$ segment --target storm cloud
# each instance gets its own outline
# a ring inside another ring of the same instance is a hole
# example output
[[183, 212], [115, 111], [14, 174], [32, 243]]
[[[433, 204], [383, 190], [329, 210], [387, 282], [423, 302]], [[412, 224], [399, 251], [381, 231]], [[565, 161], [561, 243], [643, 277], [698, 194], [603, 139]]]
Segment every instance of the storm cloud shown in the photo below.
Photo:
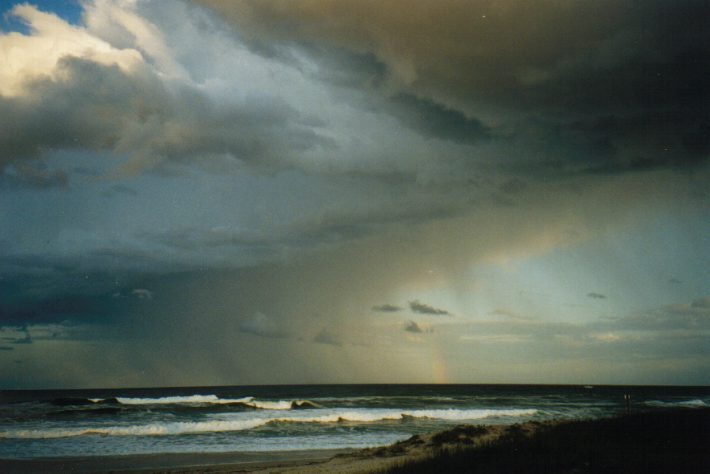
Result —
[[[707, 384], [708, 263], [708, 165], [710, 126], [708, 4], [699, 0], [630, 2], [492, 1], [271, 0], [172, 2], [93, 0], [81, 3], [81, 15], [69, 18], [25, 4], [0, 7], [11, 20], [0, 33], [0, 53], [8, 60], [0, 72], [0, 368], [2, 387], [190, 385], [262, 383], [442, 382], [631, 383], [677, 382]], [[440, 359], [449, 372], [429, 368]], [[418, 319], [436, 322], [436, 333]]]
[[[370, 2], [318, 0], [296, 3], [283, 1], [214, 2], [207, 0], [201, 2], [228, 16], [255, 40], [302, 44], [332, 43], [353, 54], [369, 54], [383, 65], [386, 85], [394, 102], [407, 98], [408, 103], [434, 104], [449, 112], [450, 123], [444, 128], [449, 137], [466, 141], [492, 135], [503, 154], [517, 153], [510, 163], [530, 171], [530, 166], [557, 162], [558, 171], [612, 173], [652, 167], [688, 167], [708, 159], [708, 90], [705, 78], [710, 70], [707, 30], [703, 21], [710, 13], [705, 2], [693, 0], [672, 3], [663, 0], [637, 5], [611, 1], [579, 3], [572, 7], [556, 0], [532, 4], [520, 0], [464, 2], [391, 2], [386, 6]], [[466, 125], [467, 120], [499, 125]], [[462, 114], [457, 126], [453, 121], [455, 114]], [[397, 107], [391, 108], [394, 116], [399, 114]], [[521, 152], [527, 143], [528, 153]]]

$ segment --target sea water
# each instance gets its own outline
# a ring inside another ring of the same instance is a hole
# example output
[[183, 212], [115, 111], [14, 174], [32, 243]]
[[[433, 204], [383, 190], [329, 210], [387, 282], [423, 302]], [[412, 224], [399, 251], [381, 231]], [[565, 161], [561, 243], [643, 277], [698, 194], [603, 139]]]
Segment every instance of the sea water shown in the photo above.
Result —
[[[710, 404], [710, 387], [531, 386], [513, 385], [304, 385], [300, 386], [257, 386], [41, 391], [0, 391], [0, 459], [19, 459], [70, 456], [208, 452], [245, 452], [358, 448], [387, 445], [417, 434], [440, 430], [460, 424], [508, 424], [535, 420], [596, 418], [621, 413], [627, 410], [654, 410], [672, 407], [702, 407]], [[632, 396], [628, 409], [624, 395]]]

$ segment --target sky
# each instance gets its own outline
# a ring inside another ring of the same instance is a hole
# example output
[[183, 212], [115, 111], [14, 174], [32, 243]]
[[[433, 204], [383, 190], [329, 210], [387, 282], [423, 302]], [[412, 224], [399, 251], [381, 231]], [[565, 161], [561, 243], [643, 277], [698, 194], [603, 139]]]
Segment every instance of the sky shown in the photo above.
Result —
[[590, 1], [528, 0], [251, 0], [231, 1], [72, 0], [1, 3], [0, 14], [0, 389], [340, 383], [710, 384], [710, 35], [706, 0]]

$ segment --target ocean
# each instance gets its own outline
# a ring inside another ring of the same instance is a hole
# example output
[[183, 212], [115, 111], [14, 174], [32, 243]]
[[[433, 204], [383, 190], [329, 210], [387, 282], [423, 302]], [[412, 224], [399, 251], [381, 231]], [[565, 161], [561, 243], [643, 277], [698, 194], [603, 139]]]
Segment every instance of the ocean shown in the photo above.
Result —
[[386, 445], [423, 433], [435, 431], [461, 424], [508, 424], [534, 420], [598, 418], [627, 411], [624, 395], [631, 395], [630, 411], [654, 410], [670, 407], [701, 407], [710, 405], [710, 387], [465, 385], [301, 385], [297, 386], [254, 386], [22, 391], [0, 391], [0, 459], [34, 459], [38, 458], [166, 453], [250, 452], [358, 448]]

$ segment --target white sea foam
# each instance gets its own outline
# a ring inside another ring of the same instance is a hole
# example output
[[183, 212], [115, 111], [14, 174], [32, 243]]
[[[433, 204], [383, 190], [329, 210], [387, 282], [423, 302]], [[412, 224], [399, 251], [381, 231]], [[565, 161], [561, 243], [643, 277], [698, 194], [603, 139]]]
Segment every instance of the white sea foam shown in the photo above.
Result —
[[[192, 395], [190, 396], [178, 396], [154, 398], [140, 398], [118, 397], [114, 399], [119, 403], [126, 405], [149, 405], [172, 404], [231, 404], [240, 403], [255, 408], [267, 410], [289, 410], [292, 406], [292, 401], [286, 401], [282, 400], [276, 401], [267, 401], [257, 400], [253, 397], [246, 397], [235, 399], [222, 399], [215, 395]], [[105, 401], [105, 399], [98, 398], [88, 399], [95, 403]], [[301, 403], [301, 400], [297, 400], [296, 403]]]
[[214, 395], [193, 395], [189, 396], [180, 396], [153, 398], [137, 398], [117, 397], [116, 399], [119, 403], [127, 405], [160, 404], [194, 404], [203, 403], [218, 404], [241, 403], [249, 403], [253, 401], [253, 397], [247, 397], [236, 399], [222, 399]]
[[244, 403], [247, 405], [257, 408], [269, 410], [289, 410], [292, 405], [292, 401], [262, 401], [252, 399]]
[[187, 434], [209, 432], [241, 431], [254, 428], [264, 424], [264, 419], [248, 419], [246, 420], [214, 421], [196, 422], [175, 422], [120, 426], [88, 427], [71, 429], [17, 430], [0, 432], [0, 438], [12, 438], [33, 439], [56, 438], [73, 437], [85, 435], [118, 436], [151, 436]]
[[448, 396], [418, 396], [396, 395], [372, 395], [370, 396], [364, 396], [320, 397], [315, 397], [311, 399], [314, 401], [324, 401], [326, 402], [331, 401], [350, 402], [373, 401], [384, 401], [405, 399], [409, 399], [418, 403], [430, 401], [456, 401], [460, 399]]
[[655, 400], [645, 402], [645, 405], [649, 406], [658, 407], [683, 407], [696, 408], [705, 407], [708, 405], [703, 400], [697, 399], [680, 401], [671, 402], [667, 402]]
[[538, 410], [528, 409], [495, 410], [481, 409], [460, 410], [454, 409], [413, 410], [381, 409], [354, 409], [352, 410], [326, 410], [326, 413], [318, 416], [299, 416], [287, 411], [283, 416], [264, 416], [245, 418], [243, 413], [222, 415], [221, 419], [196, 422], [173, 422], [118, 426], [102, 426], [67, 429], [60, 428], [48, 429], [10, 430], [0, 432], [0, 438], [11, 438], [34, 439], [71, 437], [87, 435], [118, 436], [151, 436], [174, 435], [214, 432], [242, 431], [252, 429], [271, 423], [332, 423], [345, 422], [368, 423], [391, 420], [401, 420], [408, 417], [415, 418], [425, 418], [452, 421], [474, 420], [492, 417], [533, 416]]
[[493, 417], [531, 416], [538, 412], [534, 409], [517, 409], [505, 410], [483, 409], [433, 409], [425, 410], [417, 409], [413, 410], [391, 409], [342, 409], [338, 410], [330, 410], [325, 414], [317, 416], [288, 416], [271, 420], [277, 422], [325, 423], [340, 422], [372, 422], [392, 420], [400, 420], [407, 417], [416, 418], [425, 418], [438, 420], [455, 421], [475, 420]]

